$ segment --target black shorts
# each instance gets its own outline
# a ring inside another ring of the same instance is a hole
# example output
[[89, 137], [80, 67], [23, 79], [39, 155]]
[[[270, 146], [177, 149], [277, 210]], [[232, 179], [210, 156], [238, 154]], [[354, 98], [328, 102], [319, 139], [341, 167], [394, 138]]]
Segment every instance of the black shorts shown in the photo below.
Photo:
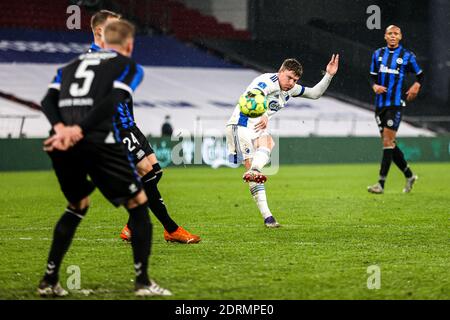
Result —
[[[48, 153], [52, 161], [53, 166], [61, 187], [62, 192], [70, 203], [75, 203], [88, 196], [97, 186], [101, 192], [110, 202], [116, 206], [124, 204], [130, 199], [134, 197], [142, 188], [140, 179], [135, 169], [134, 165], [130, 160], [126, 151], [122, 144], [118, 143], [110, 144], [86, 142], [82, 140], [72, 148], [66, 151], [54, 151]], [[91, 180], [87, 180], [89, 175]]]
[[402, 117], [402, 107], [386, 107], [378, 109], [375, 112], [375, 116], [380, 132], [382, 132], [384, 128], [387, 128], [396, 131], [398, 130]]
[[120, 129], [120, 138], [126, 147], [133, 160], [134, 164], [136, 164], [140, 161], [145, 157], [149, 155], [155, 153], [147, 139], [137, 126], [127, 129]]

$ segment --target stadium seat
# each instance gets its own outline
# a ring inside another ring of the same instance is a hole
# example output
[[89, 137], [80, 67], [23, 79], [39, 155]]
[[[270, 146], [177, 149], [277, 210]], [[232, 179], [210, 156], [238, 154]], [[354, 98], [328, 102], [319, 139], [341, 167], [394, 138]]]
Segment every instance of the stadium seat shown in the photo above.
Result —
[[[150, 25], [161, 30], [169, 32], [179, 39], [188, 41], [200, 37], [232, 39], [234, 38], [243, 40], [250, 39], [250, 33], [247, 31], [235, 30], [231, 24], [227, 23], [219, 23], [215, 17], [205, 15], [194, 9], [188, 8], [182, 3], [172, 0], [158, 0], [148, 3], [142, 0], [138, 0], [135, 5], [134, 12], [138, 22]], [[120, 2], [123, 7], [128, 0], [121, 0]], [[145, 6], [148, 10], [142, 10]]]
[[[51, 30], [67, 30], [66, 23], [66, 17], [68, 17], [66, 12], [67, 8], [71, 3], [69, 1], [47, 2], [39, 2], [27, 0], [18, 0], [14, 1], [9, 1], [6, 3], [0, 3], [0, 10], [2, 14], [0, 17], [0, 25], [7, 27], [36, 29]], [[81, 26], [84, 31], [89, 29], [89, 15], [83, 7], [81, 7]]]

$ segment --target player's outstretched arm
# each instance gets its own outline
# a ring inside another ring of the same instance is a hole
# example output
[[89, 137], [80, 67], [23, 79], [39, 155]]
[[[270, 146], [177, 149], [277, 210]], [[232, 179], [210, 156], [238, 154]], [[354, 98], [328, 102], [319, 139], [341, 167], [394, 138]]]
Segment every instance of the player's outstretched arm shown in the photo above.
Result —
[[306, 87], [302, 97], [312, 99], [317, 99], [321, 97], [327, 89], [334, 75], [337, 73], [339, 64], [339, 54], [333, 54], [329, 63], [326, 68], [326, 73], [320, 82], [312, 88]]

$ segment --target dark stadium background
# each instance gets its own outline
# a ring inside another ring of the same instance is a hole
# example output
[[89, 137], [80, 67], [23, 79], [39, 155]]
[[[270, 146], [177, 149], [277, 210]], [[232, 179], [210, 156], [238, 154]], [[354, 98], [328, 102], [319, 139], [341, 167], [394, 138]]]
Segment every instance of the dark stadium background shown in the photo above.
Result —
[[[436, 116], [450, 117], [450, 28], [449, 24], [450, 2], [442, 0], [393, 1], [373, 0], [331, 0], [311, 1], [269, 0], [223, 1], [218, 11], [213, 8], [221, 1], [131, 0], [40, 1], [20, 0], [1, 2], [0, 28], [68, 31], [65, 23], [68, 16], [60, 12], [70, 4], [82, 5], [82, 29], [89, 31], [89, 14], [101, 8], [117, 10], [127, 18], [138, 24], [140, 35], [163, 34], [170, 35], [236, 62], [263, 70], [272, 70], [277, 67], [283, 57], [294, 56], [300, 58], [308, 71], [323, 68], [320, 62], [328, 57], [328, 52], [341, 52], [341, 72], [346, 75], [338, 77], [328, 94], [357, 104], [362, 107], [371, 108], [373, 100], [367, 89], [367, 75], [371, 51], [384, 45], [383, 36], [384, 28], [390, 24], [398, 24], [402, 28], [404, 36], [403, 44], [417, 53], [419, 63], [424, 67], [426, 80], [419, 98], [412, 108], [406, 109], [406, 116], [414, 117], [412, 122], [439, 130], [450, 129], [450, 121], [428, 123], [426, 119], [436, 121]], [[233, 4], [246, 2], [246, 30], [236, 30], [231, 23], [219, 23], [213, 12], [227, 12], [226, 16], [242, 15], [242, 3], [238, 7]], [[370, 15], [365, 12], [370, 5], [378, 5], [381, 10], [381, 30], [367, 30], [366, 21]], [[305, 84], [313, 84], [318, 77], [312, 72], [305, 72]], [[0, 51], [0, 63], [5, 53]]]

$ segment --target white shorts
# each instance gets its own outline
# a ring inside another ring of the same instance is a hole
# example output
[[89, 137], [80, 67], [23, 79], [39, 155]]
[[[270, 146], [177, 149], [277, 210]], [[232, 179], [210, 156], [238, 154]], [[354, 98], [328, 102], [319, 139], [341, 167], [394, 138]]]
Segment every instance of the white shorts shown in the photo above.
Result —
[[245, 127], [237, 125], [228, 125], [226, 128], [226, 134], [227, 146], [229, 157], [229, 161], [236, 164], [242, 162], [247, 159], [252, 159], [254, 152], [254, 140], [262, 136], [270, 135], [267, 129], [257, 132], [255, 130]]

